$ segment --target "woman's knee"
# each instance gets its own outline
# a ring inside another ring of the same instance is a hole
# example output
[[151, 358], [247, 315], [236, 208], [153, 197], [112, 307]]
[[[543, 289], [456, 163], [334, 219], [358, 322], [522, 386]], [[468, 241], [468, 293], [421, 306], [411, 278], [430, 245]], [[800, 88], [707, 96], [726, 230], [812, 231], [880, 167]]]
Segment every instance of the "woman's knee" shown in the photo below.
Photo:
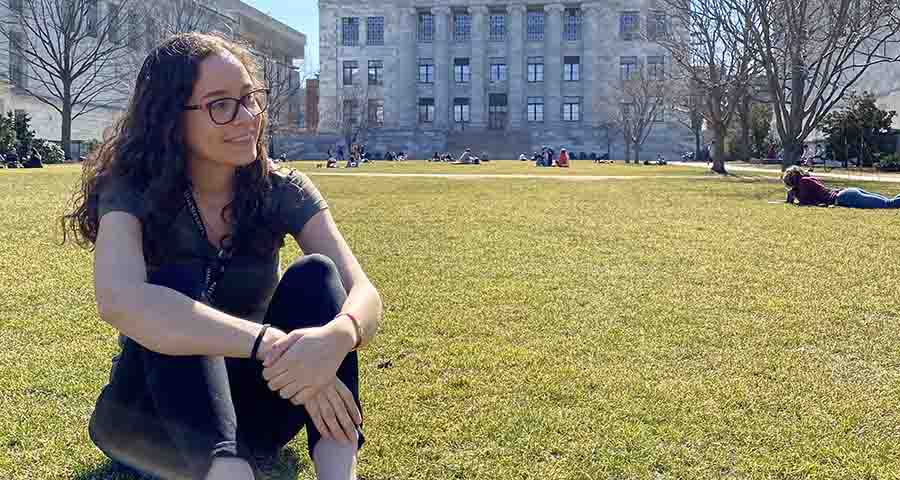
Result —
[[287, 269], [282, 277], [281, 282], [293, 285], [306, 286], [325, 284], [336, 280], [340, 284], [340, 275], [336, 265], [329, 257], [321, 254], [311, 254], [304, 256], [297, 260]]
[[347, 294], [340, 277], [339, 271], [333, 261], [324, 255], [312, 254], [303, 257], [292, 264], [283, 275], [269, 308], [266, 321], [280, 328], [289, 330], [324, 325], [336, 315], [346, 299]]

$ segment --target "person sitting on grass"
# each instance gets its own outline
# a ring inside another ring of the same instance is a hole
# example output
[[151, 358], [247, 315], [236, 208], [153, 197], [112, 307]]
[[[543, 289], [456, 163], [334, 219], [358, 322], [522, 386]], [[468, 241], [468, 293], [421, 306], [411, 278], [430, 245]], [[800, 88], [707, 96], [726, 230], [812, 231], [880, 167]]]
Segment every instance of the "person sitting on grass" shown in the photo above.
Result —
[[479, 164], [479, 159], [471, 153], [471, 149], [467, 147], [458, 160], [451, 164], [458, 165], [466, 165]]
[[[112, 133], [84, 165], [84, 174], [71, 211], [60, 220], [79, 244], [93, 246], [96, 301], [101, 320], [118, 330], [121, 350], [89, 420], [88, 432], [95, 445], [112, 460], [143, 475], [166, 479], [249, 480], [274, 466], [279, 451], [306, 427], [309, 452], [319, 478], [354, 479], [357, 451], [363, 443], [357, 351], [372, 341], [383, 313], [380, 297], [337, 228], [324, 198], [308, 177], [291, 169], [274, 170], [266, 154], [267, 90], [260, 82], [254, 57], [243, 47], [219, 37], [195, 32], [171, 36], [151, 51], [142, 64], [128, 108]], [[279, 252], [289, 234], [305, 255], [280, 273]]]
[[435, 151], [431, 160], [431, 162], [440, 162], [441, 160], [440, 156], [439, 156], [438, 152]]
[[569, 158], [567, 150], [565, 148], [561, 148], [558, 160], [556, 162], [557, 167], [568, 168], [569, 166]]
[[783, 173], [783, 182], [788, 191], [787, 194], [786, 203], [794, 204], [795, 199], [800, 205], [817, 206], [837, 206], [851, 208], [869, 209], [900, 208], [900, 195], [891, 198], [875, 193], [871, 193], [858, 188], [833, 189], [828, 187], [821, 181], [799, 166], [791, 166]]

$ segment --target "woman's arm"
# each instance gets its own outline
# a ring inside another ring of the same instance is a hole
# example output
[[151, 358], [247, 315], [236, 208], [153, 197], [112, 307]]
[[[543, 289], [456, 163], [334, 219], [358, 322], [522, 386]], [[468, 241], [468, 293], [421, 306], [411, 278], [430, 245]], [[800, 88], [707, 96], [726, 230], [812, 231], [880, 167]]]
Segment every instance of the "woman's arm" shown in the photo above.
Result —
[[[197, 355], [248, 358], [261, 326], [229, 315], [207, 306], [171, 289], [147, 283], [146, 271], [143, 254], [141, 225], [138, 219], [129, 213], [115, 211], [106, 214], [101, 218], [95, 248], [95, 293], [100, 317], [119, 331], [149, 349], [167, 355]], [[263, 358], [269, 347], [284, 334], [270, 327], [260, 348], [259, 358]]]
[[300, 232], [293, 235], [300, 249], [306, 254], [318, 253], [328, 257], [334, 262], [340, 274], [343, 285], [347, 290], [348, 296], [341, 310], [352, 314], [359, 322], [361, 338], [357, 339], [355, 328], [350, 318], [342, 315], [329, 324], [351, 339], [350, 348], [358, 342], [360, 346], [365, 346], [375, 337], [382, 318], [383, 307], [380, 295], [368, 278], [337, 227], [329, 210], [325, 209], [315, 214], [307, 223]]
[[790, 189], [792, 190], [788, 190], [787, 194], [786, 203], [793, 204], [796, 197], [796, 193], [794, 189]]

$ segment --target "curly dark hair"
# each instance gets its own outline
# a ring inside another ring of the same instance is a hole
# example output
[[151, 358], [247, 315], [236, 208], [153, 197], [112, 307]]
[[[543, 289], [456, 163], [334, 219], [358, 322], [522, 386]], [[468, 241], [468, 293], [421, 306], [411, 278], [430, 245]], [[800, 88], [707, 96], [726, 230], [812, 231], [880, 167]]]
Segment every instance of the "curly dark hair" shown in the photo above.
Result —
[[[126, 111], [108, 133], [97, 151], [84, 161], [79, 188], [72, 197], [70, 212], [61, 218], [64, 243], [69, 232], [82, 247], [92, 248], [96, 241], [99, 223], [98, 212], [99, 191], [112, 179], [123, 181], [140, 196], [147, 214], [142, 220], [143, 242], [145, 259], [153, 265], [165, 260], [168, 250], [165, 240], [177, 214], [185, 206], [183, 193], [189, 186], [187, 151], [183, 131], [183, 107], [191, 96], [202, 60], [216, 54], [231, 54], [241, 62], [251, 76], [258, 81], [258, 67], [247, 49], [231, 41], [212, 35], [197, 33], [185, 33], [169, 37], [148, 54], [138, 75], [135, 88]], [[249, 249], [260, 254], [268, 253], [283, 244], [283, 238], [268, 226], [269, 196], [272, 186], [269, 176], [270, 167], [264, 135], [260, 135], [257, 144], [257, 159], [236, 171], [234, 199], [225, 209], [234, 221], [234, 231], [223, 243], [233, 251]], [[267, 116], [262, 113], [260, 132], [266, 132]]]

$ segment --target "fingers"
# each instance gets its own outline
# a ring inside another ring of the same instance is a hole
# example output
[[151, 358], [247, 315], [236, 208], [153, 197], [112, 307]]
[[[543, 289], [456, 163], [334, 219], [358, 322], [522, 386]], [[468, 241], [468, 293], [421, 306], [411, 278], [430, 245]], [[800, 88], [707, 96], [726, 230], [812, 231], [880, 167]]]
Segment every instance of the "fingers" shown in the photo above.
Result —
[[326, 390], [326, 394], [333, 411], [339, 430], [331, 430], [338, 440], [350, 444], [355, 437], [356, 427], [341, 397], [337, 392], [335, 388], [330, 388]]
[[362, 415], [353, 396], [351, 391], [346, 386], [343, 382], [338, 379], [336, 381], [336, 390], [344, 404], [346, 409], [349, 413], [351, 418], [356, 425], [362, 425]]
[[305, 404], [307, 412], [321, 436], [323, 439], [334, 440], [323, 418], [321, 410], [321, 402], [318, 398]]
[[264, 369], [263, 376], [267, 379], [268, 387], [273, 391], [277, 391], [292, 383], [292, 376], [289, 371], [283, 372], [270, 378], [266, 378], [266, 372]]
[[[273, 367], [271, 366], [287, 363], [282, 361], [283, 355], [303, 336], [303, 332], [299, 330], [295, 330], [275, 342], [267, 353], [263, 363], [264, 367]], [[283, 369], [283, 364], [279, 367]]]

